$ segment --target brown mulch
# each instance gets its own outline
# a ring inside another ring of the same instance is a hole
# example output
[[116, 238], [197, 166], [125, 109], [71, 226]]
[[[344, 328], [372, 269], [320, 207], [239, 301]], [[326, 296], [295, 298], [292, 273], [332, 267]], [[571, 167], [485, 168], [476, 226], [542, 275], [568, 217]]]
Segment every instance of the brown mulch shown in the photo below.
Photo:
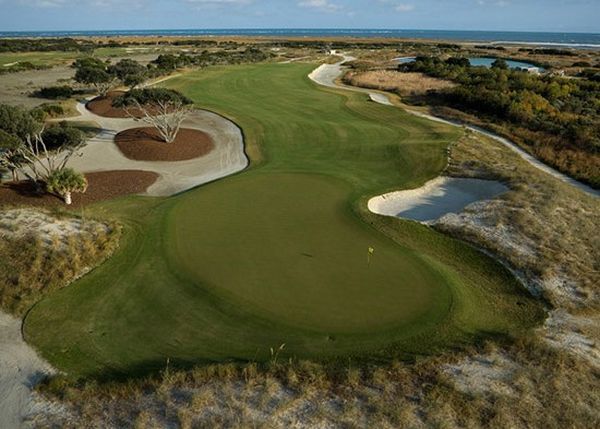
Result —
[[115, 138], [115, 143], [126, 157], [133, 160], [142, 161], [180, 161], [198, 158], [207, 154], [215, 147], [210, 137], [205, 133], [199, 130], [183, 128], [179, 132], [174, 142], [170, 143], [166, 143], [162, 141], [158, 132], [155, 128], [149, 127], [142, 127], [125, 130], [117, 134]]
[[[95, 114], [103, 117], [116, 118], [127, 118], [131, 117], [124, 109], [113, 107], [112, 103], [114, 99], [126, 93], [122, 91], [113, 91], [104, 96], [99, 96], [91, 100], [86, 104], [86, 108]], [[131, 114], [138, 118], [143, 116], [139, 109], [132, 109], [129, 110]]]
[[[113, 100], [126, 93], [123, 91], [112, 91], [103, 96], [99, 96], [91, 100], [86, 103], [86, 108], [91, 111], [91, 112], [103, 117], [114, 118], [132, 118], [130, 117], [140, 118], [145, 117], [141, 110], [133, 107], [129, 108], [129, 114], [125, 109], [112, 107]], [[148, 108], [149, 114], [157, 113], [156, 109]]]
[[[71, 207], [78, 207], [127, 195], [144, 193], [160, 176], [155, 172], [131, 170], [117, 170], [112, 171], [88, 173], [85, 175], [88, 181], [88, 190], [84, 193], [72, 193], [73, 203]], [[37, 194], [32, 182], [26, 181], [16, 183], [11, 182], [0, 185], [0, 206], [9, 205], [25, 205], [45, 207], [67, 207], [59, 197], [47, 194]]]

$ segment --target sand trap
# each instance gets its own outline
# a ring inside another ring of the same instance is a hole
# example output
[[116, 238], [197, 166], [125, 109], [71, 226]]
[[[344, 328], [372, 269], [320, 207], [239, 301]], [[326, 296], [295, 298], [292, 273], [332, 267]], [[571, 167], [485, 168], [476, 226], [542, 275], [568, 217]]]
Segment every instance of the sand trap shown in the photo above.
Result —
[[393, 192], [372, 198], [368, 203], [368, 207], [371, 212], [381, 215], [399, 217], [426, 223], [436, 220], [448, 213], [457, 213], [461, 211], [468, 205], [478, 201], [490, 199], [507, 191], [510, 189], [500, 182], [480, 179], [441, 177], [428, 181], [422, 188]]
[[130, 118], [109, 118], [99, 116], [88, 110], [85, 102], [81, 102], [76, 106], [80, 116], [67, 119], [92, 121], [98, 124], [102, 130], [97, 136], [88, 140], [88, 144], [83, 148], [81, 157], [73, 157], [69, 162], [69, 166], [85, 173], [115, 170], [139, 170], [157, 172], [160, 177], [144, 193], [151, 196], [170, 196], [244, 170], [248, 165], [248, 160], [245, 154], [243, 136], [240, 128], [233, 122], [217, 114], [204, 110], [193, 110], [184, 122], [183, 127], [201, 131], [207, 134], [214, 145], [214, 149], [204, 156], [190, 160], [169, 162], [157, 161], [138, 161], [129, 159], [122, 153], [114, 142], [115, 135], [125, 130], [139, 127], [140, 122]]

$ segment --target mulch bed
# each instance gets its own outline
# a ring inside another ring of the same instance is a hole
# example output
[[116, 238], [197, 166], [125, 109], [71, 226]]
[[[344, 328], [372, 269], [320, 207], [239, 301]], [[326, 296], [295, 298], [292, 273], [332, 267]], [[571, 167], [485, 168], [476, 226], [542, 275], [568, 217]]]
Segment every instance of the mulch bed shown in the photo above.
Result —
[[[125, 93], [122, 91], [108, 92], [106, 96], [99, 96], [91, 100], [86, 104], [86, 108], [95, 114], [103, 117], [116, 118], [128, 118], [132, 117], [122, 108], [116, 108], [112, 106], [113, 100]], [[139, 110], [131, 108], [129, 112], [138, 118], [143, 116]]]
[[47, 194], [37, 194], [31, 182], [25, 181], [15, 183], [11, 182], [0, 185], [0, 206], [9, 205], [25, 205], [45, 207], [80, 207], [93, 203], [107, 200], [127, 195], [144, 193], [160, 176], [154, 172], [130, 170], [110, 171], [89, 173], [85, 175], [89, 185], [86, 193], [72, 193], [72, 206], [66, 206], [60, 197]]
[[152, 127], [142, 127], [125, 130], [117, 134], [115, 138], [115, 143], [126, 157], [133, 160], [142, 161], [183, 161], [201, 157], [209, 153], [214, 147], [212, 140], [206, 133], [198, 130], [184, 128], [180, 130], [174, 142], [170, 143], [165, 143], [161, 138], [157, 130]]
[[[117, 108], [112, 106], [113, 100], [126, 93], [123, 91], [112, 91], [103, 96], [99, 96], [91, 100], [86, 103], [86, 108], [96, 115], [111, 118], [132, 118], [130, 117], [140, 118], [145, 117], [141, 110], [133, 107], [129, 107], [129, 113], [122, 108]], [[157, 113], [155, 109], [149, 108], [149, 113]]]

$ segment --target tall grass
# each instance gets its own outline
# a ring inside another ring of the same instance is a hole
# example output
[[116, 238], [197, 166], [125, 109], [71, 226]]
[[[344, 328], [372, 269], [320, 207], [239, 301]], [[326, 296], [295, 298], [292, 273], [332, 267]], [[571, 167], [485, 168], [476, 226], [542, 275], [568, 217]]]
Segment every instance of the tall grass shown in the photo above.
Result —
[[[20, 235], [5, 234], [0, 241], [0, 308], [16, 315], [22, 315], [36, 302], [46, 294], [65, 286], [107, 258], [117, 245], [120, 230], [117, 224], [104, 225], [93, 221], [83, 222], [81, 231], [75, 235], [41, 237], [35, 229]], [[66, 216], [54, 214], [51, 216]]]

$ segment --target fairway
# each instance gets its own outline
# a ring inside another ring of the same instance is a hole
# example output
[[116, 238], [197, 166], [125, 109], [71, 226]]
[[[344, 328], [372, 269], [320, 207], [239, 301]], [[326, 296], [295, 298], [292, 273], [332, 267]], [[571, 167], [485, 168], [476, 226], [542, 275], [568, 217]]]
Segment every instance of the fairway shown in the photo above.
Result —
[[73, 376], [107, 377], [140, 374], [163, 367], [167, 358], [179, 365], [231, 360], [269, 360], [272, 350], [285, 343], [282, 356], [317, 359], [384, 359], [434, 353], [449, 347], [458, 347], [490, 335], [509, 336], [537, 324], [543, 312], [505, 268], [470, 247], [417, 224], [369, 214], [364, 206], [368, 197], [394, 189], [417, 186], [438, 175], [445, 166], [446, 146], [457, 138], [459, 131], [409, 115], [399, 109], [369, 102], [365, 95], [318, 88], [306, 78], [314, 64], [265, 64], [248, 66], [217, 67], [191, 73], [168, 82], [169, 86], [187, 94], [201, 107], [214, 110], [236, 121], [243, 129], [252, 166], [248, 171], [167, 199], [132, 197], [101, 204], [89, 209], [95, 215], [116, 217], [125, 225], [121, 247], [110, 260], [74, 284], [48, 297], [32, 309], [25, 320], [24, 334], [55, 366]]

